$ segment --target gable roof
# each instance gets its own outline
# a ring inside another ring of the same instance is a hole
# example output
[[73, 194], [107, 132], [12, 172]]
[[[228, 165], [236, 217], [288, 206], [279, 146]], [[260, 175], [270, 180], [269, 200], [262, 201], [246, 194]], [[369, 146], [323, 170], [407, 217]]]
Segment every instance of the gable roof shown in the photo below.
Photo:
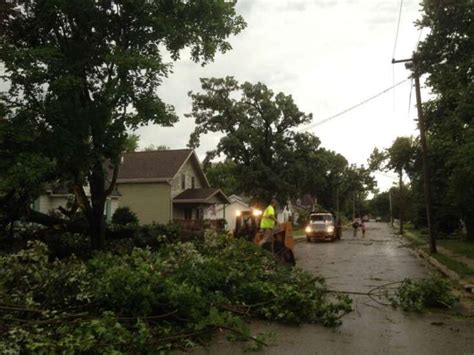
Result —
[[174, 203], [208, 203], [211, 198], [215, 196], [220, 199], [222, 203], [230, 204], [229, 200], [221, 190], [217, 188], [213, 188], [207, 187], [209, 188], [188, 189], [177, 195], [173, 200]]
[[[236, 199], [236, 195], [232, 195], [228, 197], [229, 203], [230, 201], [229, 205], [236, 205], [241, 207], [243, 211], [244, 210], [250, 210], [250, 206], [239, 198], [237, 197]], [[216, 206], [216, 211], [220, 211], [224, 209], [224, 208], [223, 204], [220, 204]], [[228, 208], [228, 206], [225, 207]]]
[[117, 180], [118, 183], [130, 182], [151, 181], [169, 181], [174, 179], [186, 162], [191, 159], [202, 178], [205, 186], [209, 186], [206, 176], [203, 172], [196, 154], [193, 149], [182, 149], [178, 150], [166, 150], [124, 153]]

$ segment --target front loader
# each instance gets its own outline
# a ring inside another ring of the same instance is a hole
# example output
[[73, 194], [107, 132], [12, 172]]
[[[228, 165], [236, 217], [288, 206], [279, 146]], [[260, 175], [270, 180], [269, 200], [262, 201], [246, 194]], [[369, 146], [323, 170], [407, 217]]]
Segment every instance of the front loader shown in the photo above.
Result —
[[278, 225], [273, 234], [273, 241], [263, 242], [264, 236], [262, 231], [259, 226], [261, 213], [257, 210], [251, 211], [242, 211], [237, 213], [234, 234], [234, 238], [242, 238], [246, 240], [254, 242], [272, 253], [276, 259], [286, 264], [294, 266], [295, 264], [295, 258], [293, 252], [294, 242], [291, 223], [287, 222], [279, 224]]

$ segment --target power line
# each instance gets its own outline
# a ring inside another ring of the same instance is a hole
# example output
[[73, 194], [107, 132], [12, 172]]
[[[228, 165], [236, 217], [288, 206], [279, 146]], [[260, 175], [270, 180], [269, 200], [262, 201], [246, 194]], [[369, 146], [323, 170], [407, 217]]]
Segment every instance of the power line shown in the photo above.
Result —
[[397, 44], [399, 33], [399, 31], [401, 19], [403, 4], [403, 0], [400, 0], [399, 16], [398, 17], [396, 33], [394, 45], [392, 58], [395, 58], [395, 55]]
[[410, 84], [409, 100], [408, 107], [408, 117], [409, 119], [411, 108], [412, 93], [413, 85], [413, 79], [411, 79]]
[[407, 78], [376, 94], [350, 107], [338, 113], [319, 121], [308, 125], [299, 129], [296, 130], [299, 131], [305, 131], [325, 123], [338, 117], [346, 113], [367, 103], [377, 98], [382, 95], [398, 86], [399, 86], [409, 80], [411, 78]]
[[383, 176], [387, 178], [389, 178], [393, 180], [398, 180], [398, 178], [389, 175], [378, 171], [375, 171], [372, 173]]

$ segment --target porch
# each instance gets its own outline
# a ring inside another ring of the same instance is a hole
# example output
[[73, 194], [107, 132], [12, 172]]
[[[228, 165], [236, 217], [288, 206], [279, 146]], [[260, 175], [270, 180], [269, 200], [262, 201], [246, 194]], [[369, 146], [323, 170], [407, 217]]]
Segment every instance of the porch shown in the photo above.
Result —
[[176, 196], [173, 200], [173, 221], [179, 225], [185, 230], [197, 231], [209, 228], [219, 230], [225, 230], [225, 220], [212, 220], [204, 219], [205, 211], [207, 209], [211, 206], [218, 204], [228, 205], [230, 202], [223, 192], [219, 189], [211, 188], [202, 188], [198, 189], [188, 189]]

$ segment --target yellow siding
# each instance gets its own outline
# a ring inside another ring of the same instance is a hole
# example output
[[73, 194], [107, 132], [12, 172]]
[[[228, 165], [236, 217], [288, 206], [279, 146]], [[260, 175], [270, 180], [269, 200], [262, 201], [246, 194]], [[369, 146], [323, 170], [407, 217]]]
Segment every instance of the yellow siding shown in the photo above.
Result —
[[119, 207], [129, 207], [137, 216], [141, 224], [149, 224], [153, 222], [160, 223], [168, 223], [171, 219], [171, 188], [168, 183], [122, 183], [118, 185], [118, 189], [121, 195], [119, 202]]

